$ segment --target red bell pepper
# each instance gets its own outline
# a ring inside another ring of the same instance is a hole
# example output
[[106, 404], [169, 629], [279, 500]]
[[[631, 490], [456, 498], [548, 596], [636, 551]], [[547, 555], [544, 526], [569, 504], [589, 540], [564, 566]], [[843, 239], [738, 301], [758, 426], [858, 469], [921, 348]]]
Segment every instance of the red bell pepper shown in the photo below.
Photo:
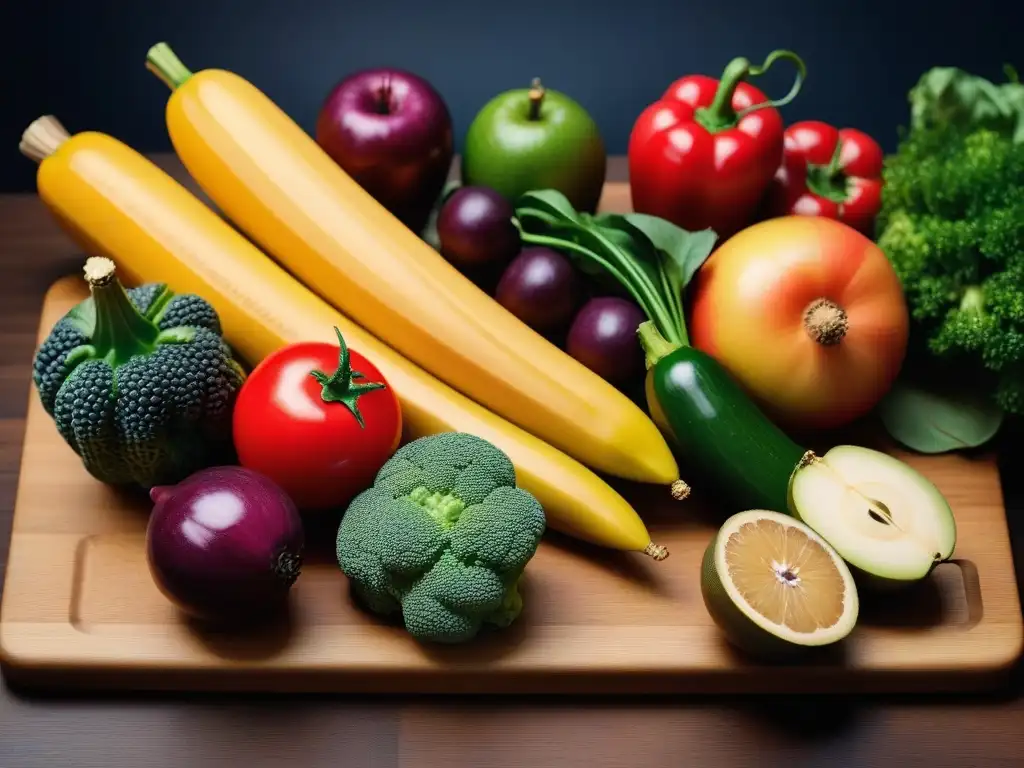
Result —
[[821, 216], [839, 220], [869, 236], [873, 234], [874, 220], [881, 204], [883, 152], [879, 144], [863, 132], [848, 128], [840, 130], [821, 121], [804, 121], [793, 124], [785, 131], [783, 159], [768, 192], [766, 206], [769, 216], [794, 215]]
[[[750, 224], [783, 157], [783, 122], [777, 108], [791, 101], [799, 91], [807, 71], [801, 59], [792, 52], [780, 50], [772, 52], [761, 66], [753, 66], [746, 58], [736, 58], [729, 63], [719, 81], [703, 75], [688, 75], [675, 81], [658, 101], [646, 107], [634, 124], [629, 141], [628, 158], [633, 210], [660, 217], [688, 230], [713, 229], [721, 240]], [[760, 76], [779, 58], [792, 60], [799, 70], [792, 89], [784, 98], [773, 101], [743, 79]]]

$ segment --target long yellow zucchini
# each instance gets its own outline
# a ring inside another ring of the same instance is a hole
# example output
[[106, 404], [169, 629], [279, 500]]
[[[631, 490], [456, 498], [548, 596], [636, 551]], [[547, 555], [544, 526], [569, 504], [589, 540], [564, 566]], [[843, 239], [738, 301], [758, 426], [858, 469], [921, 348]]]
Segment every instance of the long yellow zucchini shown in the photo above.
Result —
[[308, 287], [411, 360], [491, 410], [601, 472], [640, 482], [670, 484], [678, 479], [678, 467], [665, 439], [648, 416], [622, 393], [522, 323], [464, 276], [374, 199], [322, 151], [315, 141], [259, 90], [238, 75], [217, 69], [191, 74], [164, 43], [150, 50], [147, 65], [174, 89], [166, 110], [167, 129], [178, 155], [197, 183], [237, 226]]
[[468, 431], [501, 447], [515, 462], [519, 483], [533, 493], [545, 508], [551, 528], [593, 543], [617, 549], [642, 551], [660, 560], [668, 553], [653, 543], [637, 513], [614, 489], [577, 461], [476, 404], [416, 366], [313, 295], [169, 175], [122, 142], [102, 133], [84, 132], [71, 137], [53, 117], [36, 120], [23, 135], [21, 151], [38, 162], [37, 184], [39, 195], [71, 238], [88, 253], [110, 257], [128, 283], [163, 282], [176, 292], [200, 294], [211, 303], [220, 316], [226, 338], [240, 356], [253, 365], [286, 344], [313, 339], [336, 342], [333, 327], [337, 326], [352, 346], [374, 361], [400, 398], [407, 439], [445, 431]]

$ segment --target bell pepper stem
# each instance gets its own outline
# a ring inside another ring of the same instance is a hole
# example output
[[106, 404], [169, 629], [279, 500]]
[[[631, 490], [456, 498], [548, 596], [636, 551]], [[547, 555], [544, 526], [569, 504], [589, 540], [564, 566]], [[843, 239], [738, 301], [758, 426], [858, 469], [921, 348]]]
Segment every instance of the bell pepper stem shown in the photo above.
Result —
[[193, 74], [180, 60], [167, 43], [161, 42], [150, 48], [146, 57], [146, 68], [155, 74], [173, 91], [186, 82]]
[[846, 177], [840, 165], [842, 150], [842, 142], [838, 141], [828, 165], [808, 164], [806, 170], [806, 178], [805, 182], [808, 190], [818, 196], [836, 203], [846, 202], [849, 196]]
[[[791, 51], [781, 49], [770, 52], [761, 66], [752, 65], [747, 59], [740, 57], [733, 59], [726, 67], [720, 79], [712, 104], [705, 108], [698, 109], [695, 116], [698, 122], [710, 132], [716, 132], [733, 127], [744, 117], [756, 111], [770, 107], [777, 108], [790, 103], [799, 93], [806, 75], [806, 66], [800, 57]], [[790, 90], [784, 97], [755, 104], [738, 112], [732, 106], [733, 97], [738, 84], [748, 77], [755, 77], [765, 74], [778, 59], [791, 60], [797, 68], [797, 74]]]
[[834, 178], [840, 171], [840, 160], [842, 152], [842, 141], [838, 140], [834, 151], [827, 168], [827, 172], [830, 178]]
[[365, 427], [364, 419], [359, 409], [358, 402], [359, 397], [371, 391], [385, 388], [385, 384], [376, 382], [360, 383], [353, 383], [353, 378], [364, 378], [363, 374], [352, 369], [349, 349], [339, 329], [334, 327], [339, 343], [339, 362], [335, 371], [329, 377], [324, 371], [314, 370], [309, 373], [322, 386], [321, 397], [325, 403], [338, 402], [345, 406], [352, 414], [361, 428]]

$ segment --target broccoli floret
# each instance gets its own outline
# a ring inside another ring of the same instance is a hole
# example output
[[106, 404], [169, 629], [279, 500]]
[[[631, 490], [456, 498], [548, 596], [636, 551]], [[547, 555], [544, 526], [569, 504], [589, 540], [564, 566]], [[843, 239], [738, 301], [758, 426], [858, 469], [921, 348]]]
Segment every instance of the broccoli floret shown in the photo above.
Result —
[[99, 480], [114, 485], [138, 485], [146, 488], [175, 483], [197, 470], [231, 457], [231, 420], [234, 401], [245, 375], [220, 335], [220, 322], [212, 307], [196, 295], [176, 295], [164, 284], [149, 284], [125, 290], [116, 278], [113, 261], [95, 256], [85, 263], [91, 295], [61, 318], [36, 352], [32, 376], [44, 409], [53, 418], [62, 437], [81, 458], [86, 469]]
[[500, 449], [480, 438], [465, 433], [443, 433], [418, 439], [400, 448], [379, 471], [373, 486], [354, 499], [343, 516], [337, 535], [337, 558], [358, 599], [372, 611], [384, 615], [401, 612], [407, 631], [419, 640], [447, 643], [463, 642], [474, 638], [484, 624], [507, 626], [517, 618], [523, 606], [517, 586], [526, 565], [534, 555], [546, 526], [544, 511], [534, 496], [517, 487], [513, 463]]
[[878, 243], [891, 262], [902, 283], [913, 323], [912, 339], [937, 365], [944, 366], [952, 378], [966, 381], [991, 398], [1007, 413], [1024, 413], [1024, 177], [1024, 143], [1015, 143], [1010, 136], [985, 129], [964, 133], [950, 126], [907, 135], [886, 163], [882, 211], [878, 219]]

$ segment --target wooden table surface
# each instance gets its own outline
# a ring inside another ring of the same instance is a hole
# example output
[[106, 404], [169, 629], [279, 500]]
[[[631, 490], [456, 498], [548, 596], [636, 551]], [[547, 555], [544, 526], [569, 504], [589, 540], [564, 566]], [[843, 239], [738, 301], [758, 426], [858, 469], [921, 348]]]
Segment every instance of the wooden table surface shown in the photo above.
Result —
[[[1007, 690], [982, 697], [927, 697], [875, 699], [817, 698], [579, 700], [200, 696], [39, 697], [0, 687], [0, 768], [102, 768], [246, 766], [373, 766], [377, 768], [467, 768], [542, 765], [645, 768], [649, 766], [751, 766], [756, 759], [766, 766], [913, 766], [977, 768], [1024, 765], [1024, 676], [1019, 671]], [[56, 278], [79, 270], [82, 258], [34, 196], [0, 196], [0, 580], [6, 560], [38, 317], [44, 291]], [[1018, 571], [1024, 570], [1024, 482], [1003, 469]], [[160, 155], [157, 162], [194, 188], [174, 158]], [[610, 166], [610, 178], [624, 179], [624, 164], [617, 158]]]

